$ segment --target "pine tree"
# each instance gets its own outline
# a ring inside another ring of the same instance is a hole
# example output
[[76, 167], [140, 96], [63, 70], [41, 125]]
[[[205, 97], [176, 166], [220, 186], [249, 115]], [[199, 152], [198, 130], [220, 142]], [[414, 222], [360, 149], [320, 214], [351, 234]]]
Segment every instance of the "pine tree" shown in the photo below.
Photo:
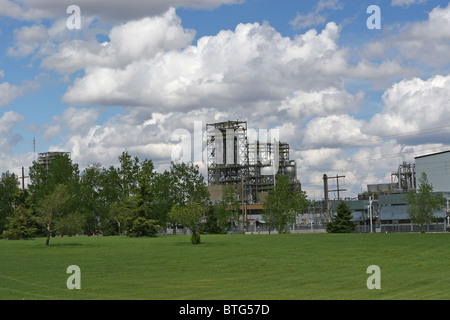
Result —
[[30, 239], [36, 237], [36, 228], [32, 226], [31, 220], [28, 211], [23, 204], [21, 204], [15, 208], [15, 213], [13, 217], [6, 217], [8, 223], [6, 226], [7, 230], [3, 233], [2, 237], [5, 239], [16, 239], [14, 240], [23, 239]]
[[329, 233], [349, 233], [353, 232], [356, 228], [356, 223], [352, 222], [351, 220], [353, 217], [351, 213], [351, 210], [345, 202], [341, 201], [337, 208], [337, 214], [334, 218], [332, 222], [328, 222], [325, 230]]

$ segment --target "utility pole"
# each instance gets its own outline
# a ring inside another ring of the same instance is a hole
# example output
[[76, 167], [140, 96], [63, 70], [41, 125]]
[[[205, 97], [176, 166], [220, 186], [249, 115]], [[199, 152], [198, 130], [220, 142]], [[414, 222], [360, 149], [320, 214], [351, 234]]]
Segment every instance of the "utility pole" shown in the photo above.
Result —
[[[339, 186], [339, 178], [343, 178], [346, 176], [341, 176], [337, 175], [334, 177], [329, 177], [325, 174], [323, 175], [324, 185], [324, 193], [327, 209], [326, 208], [329, 221], [331, 221], [331, 217], [330, 206], [329, 200], [328, 193], [331, 192], [337, 191], [338, 198], [338, 202], [340, 200], [340, 196], [339, 192], [342, 191], [346, 191], [346, 189], [340, 189]], [[333, 190], [329, 190], [328, 187], [328, 180], [330, 179], [336, 179], [336, 181], [337, 189]]]
[[373, 233], [372, 220], [372, 196], [369, 196], [369, 211], [370, 227], [370, 233]]
[[334, 177], [327, 177], [327, 179], [336, 179], [337, 183], [337, 189], [333, 190], [328, 190], [328, 192], [336, 192], [337, 190], [338, 200], [339, 202], [340, 198], [339, 192], [342, 191], [346, 191], [346, 189], [339, 189], [339, 178], [343, 178], [346, 176], [341, 176], [337, 175]]
[[330, 207], [330, 205], [328, 197], [328, 178], [326, 174], [323, 175], [324, 185], [324, 193], [326, 208], [326, 215], [329, 221], [330, 222], [331, 222]]
[[242, 183], [241, 181], [242, 187], [242, 216], [243, 230], [244, 235], [245, 233], [245, 219], [244, 221], [245, 216], [244, 201], [244, 176], [242, 173]]
[[22, 167], [22, 178], [21, 176], [22, 182], [22, 189], [24, 192], [25, 188], [24, 184], [25, 178], [28, 178], [28, 176], [25, 176], [24, 173], [24, 167]]

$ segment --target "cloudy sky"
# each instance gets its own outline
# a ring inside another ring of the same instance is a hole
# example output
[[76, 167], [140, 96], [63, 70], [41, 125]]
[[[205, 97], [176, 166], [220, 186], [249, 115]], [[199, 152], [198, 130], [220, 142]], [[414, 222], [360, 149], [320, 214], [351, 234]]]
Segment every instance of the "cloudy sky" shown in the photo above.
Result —
[[[346, 176], [339, 181], [343, 196], [352, 197], [365, 190], [367, 184], [390, 182], [392, 172], [404, 161], [413, 162], [415, 156], [450, 149], [450, 6], [448, 1], [424, 0], [382, 0], [360, 1], [326, 0], [149, 0], [0, 0], [0, 172], [10, 171], [19, 174], [22, 166], [27, 169], [34, 159], [33, 140], [35, 136], [36, 153], [50, 151], [68, 151], [81, 169], [91, 164], [116, 165], [118, 155], [124, 150], [143, 159], [152, 159], [160, 171], [167, 168], [179, 143], [174, 137], [175, 132], [190, 132], [194, 138], [194, 126], [226, 120], [246, 120], [251, 129], [278, 129], [280, 138], [291, 145], [291, 158], [297, 161], [299, 179], [310, 198], [323, 198], [322, 174]], [[380, 7], [380, 30], [367, 27], [375, 22], [371, 5]], [[80, 8], [80, 24], [78, 29], [77, 11], [67, 10], [72, 4]], [[198, 163], [204, 170], [206, 160]]]

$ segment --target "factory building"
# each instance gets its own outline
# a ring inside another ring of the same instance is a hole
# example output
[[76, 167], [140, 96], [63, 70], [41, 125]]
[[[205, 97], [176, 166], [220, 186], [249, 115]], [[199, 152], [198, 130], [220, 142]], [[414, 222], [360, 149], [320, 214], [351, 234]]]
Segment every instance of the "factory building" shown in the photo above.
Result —
[[[290, 175], [293, 187], [301, 191], [301, 185], [297, 178], [297, 169], [295, 161], [291, 160], [289, 154], [290, 148], [288, 143], [279, 141], [278, 136], [267, 134], [264, 139], [247, 127], [247, 121], [227, 121], [206, 125], [207, 141], [207, 158], [208, 188], [212, 201], [224, 198], [226, 188], [233, 187], [240, 202], [243, 217], [242, 224], [245, 230], [255, 230], [257, 224], [263, 222], [262, 213], [264, 200], [270, 189], [274, 187], [276, 173]], [[358, 232], [408, 232], [417, 230], [410, 220], [406, 198], [408, 192], [417, 188], [416, 183], [421, 174], [425, 172], [436, 193], [441, 193], [447, 201], [447, 207], [435, 214], [438, 222], [427, 227], [429, 231], [444, 231], [450, 223], [450, 150], [442, 152], [415, 157], [415, 163], [402, 162], [391, 174], [391, 182], [367, 185], [367, 190], [354, 199], [343, 199], [331, 200], [326, 198], [311, 204], [303, 214], [299, 214], [296, 223], [292, 228], [312, 227], [324, 230], [326, 222], [330, 220], [341, 200], [345, 201], [353, 212], [353, 219], [358, 225]]]
[[241, 204], [241, 209], [245, 218], [243, 224], [250, 228], [254, 227], [257, 222], [261, 222], [261, 212], [263, 208], [264, 199], [276, 182], [275, 178], [277, 174], [283, 174], [291, 177], [292, 187], [301, 190], [301, 186], [297, 178], [296, 162], [290, 159], [290, 147], [288, 143], [279, 141], [276, 130], [263, 130], [258, 132], [247, 127], [247, 122], [238, 120], [206, 124], [207, 144], [207, 170], [208, 188], [212, 201], [222, 199], [227, 188], [232, 187], [236, 190], [236, 194]]
[[[391, 172], [391, 182], [367, 185], [367, 190], [359, 194], [356, 198], [330, 199], [325, 198], [320, 201], [316, 201], [310, 205], [304, 214], [297, 217], [297, 224], [324, 231], [325, 225], [336, 212], [337, 207], [342, 200], [352, 209], [353, 221], [358, 224], [357, 232], [407, 232], [418, 231], [418, 227], [412, 224], [408, 211], [408, 204], [406, 200], [407, 193], [420, 187], [416, 185], [422, 173], [426, 173], [429, 183], [433, 185], [434, 193], [442, 194], [446, 201], [446, 206], [440, 211], [435, 213], [436, 221], [426, 227], [428, 231], [440, 231], [449, 230], [450, 220], [450, 151], [417, 156], [414, 163], [403, 162], [397, 169]], [[326, 179], [324, 179], [324, 193], [327, 193]]]
[[249, 137], [249, 130], [247, 127], [247, 123], [243, 121], [228, 121], [219, 123], [207, 124], [207, 162], [208, 184], [213, 200], [220, 198], [227, 186], [233, 186], [239, 191], [243, 191], [244, 203], [251, 204], [262, 204], [268, 191], [274, 186], [276, 174], [290, 175], [293, 184], [301, 185], [297, 177], [296, 162], [289, 159], [289, 144], [278, 140], [276, 136], [260, 141], [253, 131]]
[[[422, 173], [426, 173], [429, 183], [432, 184], [434, 193], [441, 193], [446, 200], [446, 207], [435, 215], [437, 222], [427, 227], [429, 231], [444, 231], [450, 223], [450, 150], [448, 151], [424, 155], [415, 157], [415, 163], [403, 163], [399, 165], [398, 169], [391, 173], [391, 182], [389, 183], [367, 185], [367, 191], [358, 195], [358, 200], [353, 200], [347, 199], [346, 202], [353, 211], [353, 220], [359, 224], [359, 230], [364, 231], [371, 230], [379, 232], [404, 232], [417, 231], [417, 229], [411, 222], [408, 212], [408, 205], [406, 199], [406, 195], [409, 191], [418, 189], [417, 182]], [[332, 212], [337, 207], [338, 201], [331, 201], [330, 205]], [[372, 216], [372, 224], [369, 217]]]

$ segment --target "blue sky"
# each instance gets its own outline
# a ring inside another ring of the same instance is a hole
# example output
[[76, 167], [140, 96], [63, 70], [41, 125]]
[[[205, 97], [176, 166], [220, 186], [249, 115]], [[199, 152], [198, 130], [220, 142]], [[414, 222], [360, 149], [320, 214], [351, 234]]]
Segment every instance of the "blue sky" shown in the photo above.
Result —
[[[282, 138], [291, 145], [291, 158], [297, 161], [299, 179], [310, 197], [321, 198], [321, 178], [324, 173], [345, 175], [346, 196], [354, 196], [368, 184], [390, 182], [390, 174], [403, 161], [414, 161], [414, 156], [449, 149], [450, 91], [450, 6], [448, 1], [424, 0], [382, 0], [360, 1], [325, 0], [315, 1], [225, 0], [112, 1], [64, 0], [0, 0], [0, 171], [20, 172], [20, 168], [30, 166], [33, 159], [33, 135], [36, 139], [36, 152], [55, 150], [69, 151], [81, 168], [96, 162], [106, 166], [117, 163], [117, 156], [124, 150], [143, 158], [153, 159], [159, 170], [165, 170], [173, 157], [172, 148], [178, 144], [171, 138], [176, 129], [186, 129], [192, 134], [195, 121], [205, 123], [235, 119], [246, 120], [252, 129], [278, 129]], [[68, 29], [66, 22], [72, 15], [65, 12], [69, 5], [77, 5], [81, 11], [81, 29]], [[377, 5], [381, 11], [381, 29], [368, 29], [366, 23], [371, 14], [365, 12], [370, 5]], [[204, 171], [205, 161], [198, 164]]]

